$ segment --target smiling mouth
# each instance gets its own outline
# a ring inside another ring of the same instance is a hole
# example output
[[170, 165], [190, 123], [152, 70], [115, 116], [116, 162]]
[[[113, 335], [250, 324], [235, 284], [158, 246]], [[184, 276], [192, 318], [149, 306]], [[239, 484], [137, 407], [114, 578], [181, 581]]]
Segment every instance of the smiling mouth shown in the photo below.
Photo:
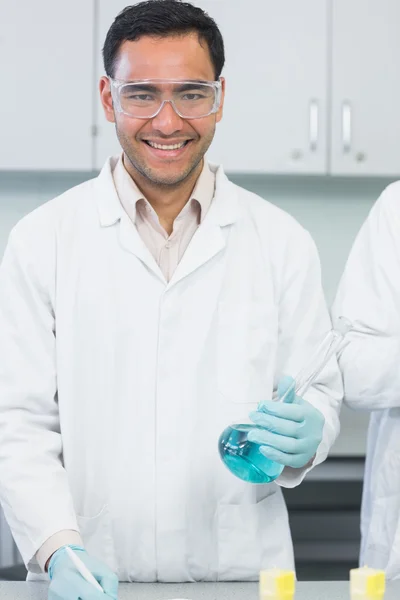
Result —
[[151, 147], [156, 149], [163, 150], [178, 150], [186, 146], [191, 140], [187, 140], [180, 143], [172, 144], [160, 144], [153, 142], [149, 140], [144, 140], [145, 143]]

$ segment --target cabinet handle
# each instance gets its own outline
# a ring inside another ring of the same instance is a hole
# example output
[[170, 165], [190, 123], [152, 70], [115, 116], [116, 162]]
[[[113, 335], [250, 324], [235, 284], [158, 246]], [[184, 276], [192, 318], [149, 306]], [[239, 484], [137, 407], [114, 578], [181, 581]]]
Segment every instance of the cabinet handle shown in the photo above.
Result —
[[317, 149], [318, 144], [319, 128], [319, 106], [317, 100], [313, 100], [310, 102], [309, 113], [309, 127], [310, 149], [314, 153]]
[[342, 107], [342, 135], [343, 153], [349, 153], [351, 149], [352, 119], [352, 112], [350, 103], [348, 101], [344, 101]]

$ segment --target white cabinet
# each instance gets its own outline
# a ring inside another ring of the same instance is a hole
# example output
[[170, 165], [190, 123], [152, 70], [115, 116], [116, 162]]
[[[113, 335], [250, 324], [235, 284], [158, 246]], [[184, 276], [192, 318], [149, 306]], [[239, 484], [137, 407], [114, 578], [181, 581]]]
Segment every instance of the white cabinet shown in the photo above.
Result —
[[19, 2], [4, 0], [0, 5], [0, 170], [90, 170], [92, 166], [93, 44], [93, 7], [91, 1], [71, 0], [67, 2], [56, 2], [52, 0], [23, 0]]
[[399, 0], [333, 0], [332, 5], [332, 125], [331, 174], [378, 175], [391, 175], [400, 174], [400, 4]]
[[217, 134], [209, 153], [210, 160], [222, 163], [226, 170], [241, 172], [294, 173], [325, 173], [327, 166], [327, 110], [328, 0], [252, 0], [246, 3], [232, 0], [199, 0], [195, 3], [203, 8], [215, 19], [221, 30], [226, 47], [226, 64], [223, 74], [226, 78], [226, 99], [223, 119], [217, 127]]
[[[400, 21], [400, 0], [266, 0], [193, 0], [215, 19], [223, 34], [226, 50], [226, 64], [222, 75], [226, 78], [226, 99], [223, 119], [217, 126], [216, 136], [208, 154], [211, 161], [223, 164], [226, 170], [234, 172], [287, 173], [350, 175], [400, 175], [400, 38], [398, 32]], [[96, 0], [98, 8], [96, 63], [96, 123], [95, 166], [100, 169], [106, 157], [120, 151], [114, 125], [105, 120], [98, 93], [98, 79], [103, 73], [101, 50], [107, 31], [115, 17], [127, 4], [122, 0]]]
[[139, 0], [126, 2], [126, 0], [96, 0], [97, 6], [97, 20], [95, 66], [95, 107], [96, 129], [95, 157], [94, 159], [96, 168], [101, 169], [107, 157], [121, 152], [121, 148], [119, 144], [115, 130], [115, 125], [106, 120], [100, 100], [99, 87], [98, 83], [101, 76], [105, 75], [102, 57], [102, 50], [107, 33], [116, 16], [128, 5], [138, 4]]
[[[226, 64], [223, 74], [226, 78], [226, 99], [223, 120], [218, 124], [216, 136], [208, 155], [210, 160], [223, 164], [227, 171], [285, 173], [325, 173], [327, 166], [327, 137], [326, 132], [327, 114], [327, 55], [328, 0], [251, 0], [246, 9], [247, 23], [243, 23], [243, 2], [235, 0], [197, 0], [195, 4], [206, 10], [216, 21], [223, 35], [226, 49]], [[106, 122], [97, 93], [96, 106], [97, 122], [96, 165], [99, 169], [107, 156], [120, 150], [113, 124]], [[98, 0], [98, 15], [97, 80], [103, 73], [101, 50], [107, 31], [116, 15], [127, 4], [119, 0]]]

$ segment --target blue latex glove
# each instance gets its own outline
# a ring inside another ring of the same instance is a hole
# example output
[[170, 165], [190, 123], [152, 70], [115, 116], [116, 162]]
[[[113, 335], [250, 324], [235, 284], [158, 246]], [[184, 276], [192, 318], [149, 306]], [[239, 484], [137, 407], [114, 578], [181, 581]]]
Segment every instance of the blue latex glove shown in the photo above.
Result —
[[[315, 455], [322, 438], [325, 419], [321, 412], [308, 402], [300, 397], [296, 396], [293, 389], [283, 403], [271, 401], [263, 402], [263, 410], [250, 412], [250, 418], [255, 424], [264, 429], [254, 429], [248, 435], [249, 441], [260, 444], [260, 452], [269, 459], [285, 466], [300, 468], [306, 465]], [[293, 380], [289, 377], [284, 377], [278, 387], [278, 395], [281, 399]]]
[[116, 600], [118, 592], [118, 578], [108, 567], [96, 559], [88, 555], [82, 547], [70, 545], [70, 546], [80, 559], [94, 576], [104, 590], [104, 593], [100, 592], [90, 583], [85, 580], [76, 568], [65, 550], [65, 546], [56, 551], [50, 559], [48, 570], [51, 581], [48, 594], [48, 600], [104, 600], [111, 599]]

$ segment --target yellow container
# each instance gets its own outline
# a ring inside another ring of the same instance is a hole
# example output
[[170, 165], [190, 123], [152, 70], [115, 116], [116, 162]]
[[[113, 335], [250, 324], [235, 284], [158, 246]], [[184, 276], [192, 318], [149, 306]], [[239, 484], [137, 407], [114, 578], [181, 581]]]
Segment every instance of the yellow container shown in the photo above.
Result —
[[278, 569], [260, 570], [259, 583], [259, 600], [293, 600], [295, 591], [295, 576], [294, 571], [287, 571]]
[[383, 600], [385, 589], [385, 575], [384, 571], [365, 567], [350, 570], [350, 592], [351, 600]]

